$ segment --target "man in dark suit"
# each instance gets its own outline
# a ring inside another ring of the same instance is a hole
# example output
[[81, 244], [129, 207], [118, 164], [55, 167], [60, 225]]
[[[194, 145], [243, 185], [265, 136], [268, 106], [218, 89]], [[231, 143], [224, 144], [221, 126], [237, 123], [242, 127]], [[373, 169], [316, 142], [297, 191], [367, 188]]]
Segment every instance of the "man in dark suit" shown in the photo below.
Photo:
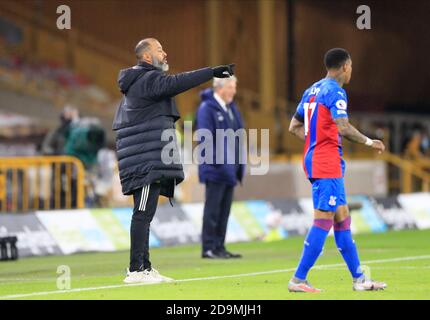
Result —
[[[175, 185], [179, 184], [184, 178], [183, 168], [180, 162], [167, 162], [162, 160], [162, 151], [167, 145], [172, 146], [171, 141], [163, 141], [162, 135], [165, 130], [174, 130], [176, 121], [180, 118], [173, 97], [183, 92], [201, 84], [215, 77], [227, 77], [233, 74], [233, 65], [206, 68], [174, 75], [164, 74], [168, 71], [167, 56], [158, 40], [150, 38], [139, 41], [135, 49], [138, 65], [120, 71], [118, 81], [123, 97], [115, 116], [113, 127], [117, 134], [116, 142], [119, 171], [123, 195], [133, 195], [134, 205], [131, 227], [130, 265], [124, 283], [137, 283], [142, 282], [151, 283], [168, 281], [172, 279], [160, 275], [151, 265], [149, 258], [149, 240], [150, 224], [156, 211], [159, 195], [173, 198]], [[171, 150], [173, 154], [179, 154], [175, 143], [175, 150]]]
[[[219, 137], [216, 132], [220, 130], [232, 130], [236, 133], [244, 130], [242, 119], [234, 100], [236, 92], [237, 79], [233, 76], [228, 78], [214, 79], [213, 89], [207, 89], [201, 93], [202, 100], [197, 113], [197, 129], [205, 129], [211, 132], [213, 139], [213, 163], [202, 162], [199, 166], [199, 181], [205, 184], [205, 201], [202, 232], [202, 258], [240, 258], [241, 254], [235, 254], [226, 250], [225, 241], [228, 220], [233, 198], [234, 188], [238, 181], [242, 182], [245, 166], [241, 158], [243, 151], [240, 138], [228, 139]], [[230, 160], [234, 155], [234, 162]], [[219, 164], [217, 160], [223, 159]]]

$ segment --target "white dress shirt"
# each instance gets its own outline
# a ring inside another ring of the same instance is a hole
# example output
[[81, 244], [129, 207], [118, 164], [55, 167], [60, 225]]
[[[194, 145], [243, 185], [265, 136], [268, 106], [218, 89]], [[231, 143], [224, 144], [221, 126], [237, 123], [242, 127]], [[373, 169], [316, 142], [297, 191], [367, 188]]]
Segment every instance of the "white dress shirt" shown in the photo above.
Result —
[[218, 103], [223, 109], [226, 112], [228, 112], [226, 103], [218, 94], [214, 92], [214, 97], [215, 99]]
[[215, 99], [222, 108], [229, 116], [232, 121], [234, 118], [233, 114], [230, 108], [228, 108], [226, 103], [218, 94], [214, 92], [214, 97]]

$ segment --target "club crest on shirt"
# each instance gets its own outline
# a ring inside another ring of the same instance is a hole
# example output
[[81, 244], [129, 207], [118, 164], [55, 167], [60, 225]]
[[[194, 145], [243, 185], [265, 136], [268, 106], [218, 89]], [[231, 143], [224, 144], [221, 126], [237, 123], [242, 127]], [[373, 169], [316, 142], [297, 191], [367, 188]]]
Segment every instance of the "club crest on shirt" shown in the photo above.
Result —
[[346, 110], [347, 108], [347, 104], [345, 100], [338, 100], [336, 103], [336, 107], [341, 110]]
[[330, 206], [335, 206], [336, 204], [337, 197], [333, 196], [330, 196], [330, 199], [328, 203]]
[[224, 120], [224, 118], [222, 114], [220, 113], [222, 112], [217, 112], [217, 117], [219, 122], [220, 120], [220, 122]]

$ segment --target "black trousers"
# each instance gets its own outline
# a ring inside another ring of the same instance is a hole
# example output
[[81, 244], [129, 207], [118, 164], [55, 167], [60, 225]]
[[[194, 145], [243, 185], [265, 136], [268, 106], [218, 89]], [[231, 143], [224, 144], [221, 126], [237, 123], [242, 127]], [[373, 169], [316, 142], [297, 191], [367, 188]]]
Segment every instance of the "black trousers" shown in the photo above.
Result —
[[140, 271], [151, 268], [151, 264], [149, 258], [149, 242], [150, 224], [153, 218], [157, 208], [159, 193], [160, 195], [160, 183], [153, 183], [153, 184], [142, 187], [144, 188], [136, 189], [133, 193], [134, 205], [133, 214], [131, 222], [130, 235], [131, 239], [130, 256], [130, 265], [129, 267], [130, 271]]
[[202, 248], [203, 252], [210, 250], [217, 251], [221, 250], [221, 251], [225, 250], [225, 240], [229, 215], [233, 199], [233, 195], [234, 187], [224, 184], [207, 181], [206, 184], [205, 200], [202, 233]]

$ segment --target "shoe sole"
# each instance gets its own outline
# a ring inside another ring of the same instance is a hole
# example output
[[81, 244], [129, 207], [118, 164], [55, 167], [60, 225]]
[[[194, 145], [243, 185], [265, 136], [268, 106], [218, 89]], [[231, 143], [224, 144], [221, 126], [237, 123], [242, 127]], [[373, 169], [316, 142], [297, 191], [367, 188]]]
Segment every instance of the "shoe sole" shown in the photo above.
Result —
[[124, 280], [123, 282], [126, 284], [133, 284], [142, 283], [153, 284], [162, 283], [166, 281], [128, 281]]
[[353, 291], [382, 291], [387, 287], [386, 285], [382, 287], [375, 287], [373, 286], [369, 288], [362, 288], [358, 289], [354, 287], [353, 286]]
[[353, 288], [353, 291], [363, 292], [364, 291], [383, 291], [386, 289], [384, 288], [372, 288], [366, 289], [368, 288], [360, 289]]
[[139, 280], [133, 281], [135, 280], [131, 281], [123, 280], [123, 282], [127, 284], [142, 283], [154, 284], [161, 283], [170, 283], [175, 282], [175, 280], [170, 278], [163, 278], [162, 280], [156, 281]]
[[147, 280], [135, 280], [127, 281], [127, 279], [124, 279], [123, 282], [127, 284], [140, 283], [155, 284], [160, 283], [173, 282], [176, 280], [169, 278], [164, 278], [163, 276], [163, 278], [156, 280], [149, 281]]
[[300, 293], [319, 293], [323, 290], [317, 289], [303, 289], [302, 287], [294, 285], [295, 286], [288, 286], [288, 288], [289, 292]]

